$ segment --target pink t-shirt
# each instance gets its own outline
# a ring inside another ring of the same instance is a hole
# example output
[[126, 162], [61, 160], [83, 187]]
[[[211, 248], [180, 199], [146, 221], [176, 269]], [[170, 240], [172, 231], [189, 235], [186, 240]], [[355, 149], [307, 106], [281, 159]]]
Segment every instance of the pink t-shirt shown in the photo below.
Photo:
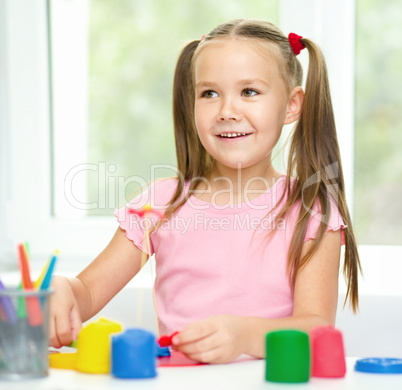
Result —
[[[266, 217], [273, 206], [277, 205], [285, 187], [285, 176], [282, 176], [267, 192], [248, 202], [239, 204], [222, 206], [201, 201], [192, 195], [173, 217], [161, 225], [159, 229], [150, 235], [151, 253], [155, 253], [156, 275], [155, 284], [156, 306], [161, 334], [169, 334], [180, 329], [188, 323], [210, 316], [220, 314], [230, 314], [271, 318], [291, 316], [293, 308], [293, 297], [286, 270], [288, 252], [298, 213], [296, 206], [283, 221], [279, 221], [278, 228], [269, 241], [266, 236], [273, 226], [273, 216], [276, 210]], [[146, 204], [150, 204], [153, 209], [163, 211], [175, 191], [177, 184], [177, 179], [166, 179], [151, 184], [149, 188], [121, 209], [115, 212], [117, 219], [129, 239], [142, 251], [148, 252], [148, 246], [144, 239], [145, 221], [137, 215], [130, 213], [128, 209], [140, 209]], [[327, 230], [337, 230], [346, 228], [336, 206], [331, 201], [331, 215]], [[320, 220], [320, 215], [314, 212], [310, 220], [305, 240], [314, 239]], [[156, 222], [157, 216], [149, 215], [151, 222]]]

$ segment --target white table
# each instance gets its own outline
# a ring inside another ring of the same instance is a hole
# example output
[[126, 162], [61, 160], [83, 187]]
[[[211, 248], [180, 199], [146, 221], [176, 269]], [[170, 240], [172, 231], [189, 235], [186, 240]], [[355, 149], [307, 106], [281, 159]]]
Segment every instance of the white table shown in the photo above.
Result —
[[265, 381], [265, 364], [264, 360], [245, 361], [222, 365], [208, 365], [188, 367], [161, 367], [157, 369], [158, 374], [157, 378], [143, 380], [129, 379], [118, 379], [106, 374], [85, 374], [70, 370], [50, 369], [49, 376], [45, 378], [19, 382], [0, 382], [0, 388], [7, 390], [62, 390], [101, 389], [120, 390], [126, 389], [135, 390], [139, 389], [150, 390], [158, 389], [163, 390], [169, 389], [182, 390], [237, 390], [278, 389], [282, 390], [293, 389], [315, 389], [336, 390], [340, 389], [361, 390], [383, 390], [402, 389], [402, 374], [367, 374], [354, 371], [355, 358], [347, 358], [347, 373], [344, 378], [336, 379], [329, 379], [311, 378], [309, 382], [304, 384], [278, 384]]

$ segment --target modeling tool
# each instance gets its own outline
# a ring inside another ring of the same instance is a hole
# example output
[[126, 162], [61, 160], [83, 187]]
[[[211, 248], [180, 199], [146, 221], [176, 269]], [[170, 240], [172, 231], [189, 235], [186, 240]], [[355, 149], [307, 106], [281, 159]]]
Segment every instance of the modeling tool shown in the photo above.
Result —
[[[2, 318], [4, 315], [4, 322], [6, 322], [10, 324], [15, 324], [17, 320], [17, 316], [16, 311], [10, 297], [6, 295], [5, 295], [1, 297], [0, 298], [0, 304], [2, 311]], [[0, 281], [0, 291], [4, 291], [5, 287], [1, 280]]]
[[[148, 204], [141, 209], [128, 209], [129, 214], [133, 214], [137, 215], [141, 218], [145, 217], [145, 226], [144, 239], [146, 242], [148, 255], [143, 249], [142, 253], [141, 264], [141, 268], [144, 266], [147, 260], [151, 255], [151, 249], [149, 233], [150, 223], [147, 217], [148, 215], [153, 214], [157, 216], [161, 221], [164, 217], [164, 214], [156, 210], [152, 209], [150, 205]], [[137, 311], [137, 326], [141, 325], [142, 304], [143, 298], [143, 290], [141, 289], [138, 294]], [[153, 296], [153, 300], [155, 309], [156, 319], [157, 334], [159, 335], [159, 323], [157, 311], [155, 291], [154, 284], [153, 285], [153, 291], [152, 289]], [[152, 281], [153, 279], [154, 281], [153, 274], [152, 264], [150, 264], [151, 274]]]
[[55, 265], [57, 261], [59, 252], [55, 251], [50, 261], [48, 268], [47, 268], [42, 281], [40, 285], [40, 290], [44, 290], [49, 288], [51, 284], [51, 281]]
[[[26, 307], [28, 315], [28, 322], [30, 326], [37, 326], [41, 325], [43, 321], [43, 317], [41, 308], [39, 300], [37, 296], [26, 296]], [[24, 290], [33, 290], [34, 288], [30, 275], [28, 260], [26, 250], [23, 244], [18, 244], [19, 256], [19, 267], [22, 277], [22, 285]]]

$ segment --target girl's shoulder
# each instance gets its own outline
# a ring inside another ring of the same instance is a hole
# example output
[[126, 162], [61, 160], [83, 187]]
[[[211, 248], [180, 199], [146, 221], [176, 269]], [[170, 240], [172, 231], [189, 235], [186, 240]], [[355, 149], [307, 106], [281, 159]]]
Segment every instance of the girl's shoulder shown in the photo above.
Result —
[[[297, 199], [290, 207], [286, 215], [287, 221], [295, 226], [299, 223], [300, 213], [308, 213], [308, 222], [305, 237], [305, 241], [316, 238], [317, 234], [322, 223], [326, 224], [326, 232], [341, 230], [342, 234], [342, 245], [344, 242], [344, 235], [343, 231], [347, 228], [347, 226], [342, 217], [337, 200], [331, 194], [327, 194], [327, 198], [325, 204], [322, 206], [318, 198], [314, 202], [311, 207], [304, 202], [303, 193], [301, 197]], [[286, 191], [286, 187], [285, 182], [287, 177], [283, 176], [282, 190], [285, 191], [284, 197], [281, 203], [276, 206], [282, 207], [288, 199], [289, 194]], [[290, 190], [292, 190], [297, 181], [292, 177], [288, 177], [290, 184]]]

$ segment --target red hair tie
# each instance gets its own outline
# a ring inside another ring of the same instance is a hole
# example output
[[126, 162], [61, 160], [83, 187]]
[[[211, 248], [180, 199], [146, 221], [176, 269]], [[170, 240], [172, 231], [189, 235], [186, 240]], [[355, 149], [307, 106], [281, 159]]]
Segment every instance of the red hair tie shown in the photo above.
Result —
[[289, 42], [291, 47], [294, 54], [297, 55], [301, 52], [300, 51], [304, 49], [305, 47], [300, 41], [303, 37], [298, 35], [294, 33], [290, 33], [288, 37]]

